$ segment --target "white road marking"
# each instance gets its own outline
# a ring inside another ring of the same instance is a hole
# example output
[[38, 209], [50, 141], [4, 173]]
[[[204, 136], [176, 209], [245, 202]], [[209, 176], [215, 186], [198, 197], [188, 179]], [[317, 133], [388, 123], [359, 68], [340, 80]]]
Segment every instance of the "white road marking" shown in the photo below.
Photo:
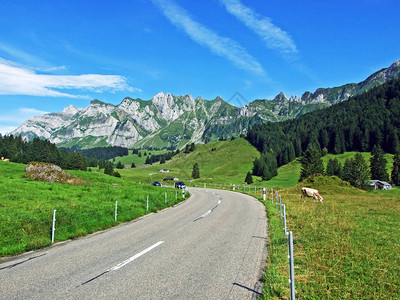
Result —
[[219, 200], [216, 206], [210, 210], [205, 213], [204, 214], [193, 221], [194, 222], [201, 219], [206, 217], [215, 209], [221, 204], [221, 200]]
[[108, 270], [110, 271], [114, 271], [119, 269], [135, 260], [141, 256], [145, 254], [155, 248], [164, 243], [164, 241], [160, 241], [155, 244], [151, 246], [137, 254], [128, 259], [121, 263]]
[[137, 254], [128, 259], [121, 263], [115, 266], [96, 276], [82, 283], [81, 286], [85, 285], [91, 282], [108, 273], [112, 271], [115, 271], [119, 269], [133, 261], [143, 255], [165, 242], [163, 241], [159, 241], [159, 242], [153, 245]]

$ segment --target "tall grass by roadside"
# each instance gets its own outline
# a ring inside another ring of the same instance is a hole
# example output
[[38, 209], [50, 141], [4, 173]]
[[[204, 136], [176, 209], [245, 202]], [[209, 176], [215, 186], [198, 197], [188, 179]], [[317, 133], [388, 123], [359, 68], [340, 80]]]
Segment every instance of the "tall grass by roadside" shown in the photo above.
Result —
[[[400, 189], [368, 192], [356, 189], [335, 177], [317, 177], [312, 180], [281, 191], [282, 200], [286, 205], [288, 230], [293, 231], [294, 237], [294, 251], [296, 294], [299, 299], [400, 299], [400, 255], [398, 250], [400, 246]], [[288, 253], [286, 243], [281, 242], [279, 228], [276, 234], [273, 213], [269, 215], [270, 225], [270, 256], [265, 277], [265, 298], [288, 298], [288, 293], [285, 289], [288, 285], [287, 281], [281, 286], [282, 281], [277, 274], [287, 274], [287, 259], [280, 259]], [[324, 204], [314, 203], [309, 199], [305, 202], [300, 200], [300, 190], [303, 184], [317, 188], [324, 197]]]
[[[105, 175], [76, 171], [70, 171], [75, 175], [87, 181], [87, 186], [73, 186], [56, 183], [37, 182], [23, 177], [25, 165], [10, 163], [0, 163], [0, 186], [2, 190], [0, 194], [0, 256], [12, 255], [47, 246], [51, 243], [52, 213], [56, 209], [56, 222], [55, 241], [60, 241], [81, 236], [119, 224], [175, 204], [183, 199], [179, 191], [177, 197], [174, 189], [134, 184], [126, 180]], [[118, 201], [118, 213], [116, 223], [114, 219], [116, 201]], [[147, 212], [147, 197], [149, 195], [149, 209]], [[167, 192], [167, 204], [165, 204], [165, 192]]]

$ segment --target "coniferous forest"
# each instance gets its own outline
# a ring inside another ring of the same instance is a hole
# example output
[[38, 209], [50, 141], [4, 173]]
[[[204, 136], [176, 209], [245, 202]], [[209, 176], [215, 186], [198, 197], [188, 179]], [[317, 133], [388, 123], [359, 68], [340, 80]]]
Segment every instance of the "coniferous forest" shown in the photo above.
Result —
[[36, 138], [31, 141], [24, 141], [21, 136], [15, 137], [11, 135], [2, 137], [0, 134], [0, 156], [9, 159], [13, 162], [22, 163], [26, 164], [33, 161], [44, 162], [55, 164], [64, 169], [75, 170], [86, 170], [88, 165], [86, 157], [80, 153], [74, 152], [70, 153], [64, 150], [60, 150], [53, 144], [46, 140], [43, 140]]
[[[265, 154], [259, 160], [255, 161], [253, 174], [261, 176], [265, 179], [270, 178], [265, 174], [275, 174], [275, 168], [288, 163], [297, 157], [301, 157], [310, 146], [326, 153], [338, 154], [348, 151], [370, 152], [376, 146], [380, 146], [384, 152], [394, 154], [399, 144], [400, 122], [400, 80], [393, 80], [355, 97], [351, 97], [348, 101], [337, 104], [325, 109], [312, 112], [293, 120], [275, 123], [258, 124], [249, 129], [246, 139], [261, 152]], [[277, 160], [271, 159], [271, 155]]]

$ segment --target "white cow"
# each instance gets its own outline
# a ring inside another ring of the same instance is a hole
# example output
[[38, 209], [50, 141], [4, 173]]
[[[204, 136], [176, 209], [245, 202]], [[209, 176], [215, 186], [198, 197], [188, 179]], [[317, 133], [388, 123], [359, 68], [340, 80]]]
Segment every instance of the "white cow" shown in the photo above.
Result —
[[323, 197], [319, 194], [318, 190], [304, 187], [300, 190], [302, 190], [302, 199], [303, 197], [305, 203], [305, 197], [313, 197], [313, 202], [315, 198], [315, 200], [319, 200], [322, 204], [323, 202]]

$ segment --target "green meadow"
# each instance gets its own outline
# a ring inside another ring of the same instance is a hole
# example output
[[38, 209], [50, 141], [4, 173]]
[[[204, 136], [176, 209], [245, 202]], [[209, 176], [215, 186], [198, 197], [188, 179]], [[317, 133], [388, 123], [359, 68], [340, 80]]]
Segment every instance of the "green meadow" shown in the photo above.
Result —
[[[86, 235], [93, 232], [114, 226], [120, 223], [132, 220], [151, 212], [155, 212], [168, 206], [173, 205], [182, 200], [182, 195], [173, 189], [134, 184], [129, 180], [96, 173], [76, 171], [69, 172], [85, 180], [88, 184], [81, 186], [74, 186], [58, 183], [50, 183], [34, 181], [23, 177], [26, 165], [0, 162], [0, 185], [2, 189], [0, 196], [0, 256], [12, 255], [47, 246], [51, 244], [51, 235], [53, 211], [56, 210], [56, 222], [55, 241], [61, 241]], [[117, 221], [115, 221], [115, 206], [117, 200]], [[147, 212], [147, 196], [149, 196], [149, 208]], [[167, 193], [167, 204], [165, 204], [165, 193]]]
[[[249, 192], [261, 200], [260, 189], [255, 190], [254, 186], [272, 188], [280, 194], [286, 206], [288, 231], [292, 231], [294, 236], [294, 253], [296, 294], [299, 299], [400, 299], [400, 293], [400, 192], [399, 188], [383, 191], [365, 191], [357, 189], [336, 177], [315, 177], [299, 184], [300, 163], [298, 159], [278, 169], [278, 176], [264, 183], [257, 177], [253, 177], [254, 182]], [[244, 138], [228, 142], [220, 141], [196, 146], [196, 151], [189, 153], [180, 153], [165, 164], [140, 165], [136, 168], [119, 170], [122, 179], [93, 172], [70, 171], [75, 175], [85, 180], [87, 184], [83, 186], [71, 186], [38, 182], [23, 178], [25, 165], [0, 162], [0, 184], [4, 190], [0, 197], [0, 256], [11, 255], [50, 245], [51, 226], [53, 210], [57, 210], [56, 241], [74, 238], [128, 221], [146, 214], [146, 199], [149, 194], [150, 204], [149, 212], [165, 208], [165, 191], [168, 199], [167, 207], [181, 201], [180, 192], [176, 201], [174, 189], [149, 186], [152, 181], [162, 181], [166, 177], [177, 177], [190, 186], [194, 185], [221, 188], [232, 188], [230, 184], [241, 185], [241, 191], [249, 193], [248, 185], [244, 185], [245, 174], [252, 169], [253, 160], [260, 155]], [[268, 219], [268, 256], [264, 277], [264, 299], [289, 299], [287, 239], [283, 231], [283, 222], [267, 194], [269, 198], [265, 203]], [[313, 202], [309, 197], [306, 202], [300, 200], [301, 187], [306, 185], [318, 189], [324, 198], [324, 203]], [[346, 159], [354, 156], [354, 152], [337, 155], [327, 154], [323, 159], [325, 166], [330, 158], [336, 158], [343, 164]], [[191, 179], [193, 164], [197, 162], [200, 168], [200, 179]], [[392, 165], [392, 155], [386, 155], [388, 172]], [[114, 221], [115, 204], [118, 200], [118, 220]], [[369, 165], [370, 153], [362, 153]], [[169, 169], [170, 173], [160, 173], [159, 169]]]
[[[294, 253], [296, 293], [300, 299], [400, 299], [400, 256], [398, 250], [400, 246], [400, 188], [384, 191], [364, 191], [356, 189], [336, 177], [317, 177], [304, 183], [278, 191], [286, 205], [288, 231], [292, 231], [294, 236]], [[270, 240], [269, 251], [270, 255], [265, 276], [265, 299], [289, 299], [287, 249], [287, 241], [283, 233], [282, 222], [274, 205], [267, 201], [266, 206], [269, 219]], [[324, 204], [313, 202], [308, 198], [306, 202], [300, 201], [301, 188], [305, 184], [319, 190], [324, 197]]]
[[[145, 163], [147, 156], [151, 154], [152, 155], [156, 155], [166, 153], [170, 151], [163, 150], [159, 150], [155, 151], [151, 150], [142, 150], [138, 151], [142, 154], [140, 158], [138, 154], [132, 154], [132, 150], [129, 150], [129, 154], [121, 157], [119, 156], [115, 158], [115, 163], [121, 162], [126, 168], [130, 168], [133, 162], [137, 167], [139, 166], [143, 166]], [[146, 156], [144, 155], [146, 152]]]
[[[143, 182], [150, 183], [153, 181], [161, 181], [166, 177], [176, 177], [190, 185], [205, 183], [217, 183], [221, 184], [228, 183], [243, 183], [247, 172], [252, 170], [253, 162], [256, 157], [260, 157], [258, 151], [245, 140], [241, 138], [229, 142], [222, 141], [196, 145], [196, 149], [194, 152], [186, 153], [181, 152], [172, 159], [164, 164], [155, 163], [151, 166], [143, 166], [132, 169], [126, 169], [118, 170], [123, 177], [138, 182]], [[194, 179], [191, 178], [194, 163], [199, 163], [200, 173], [200, 179]], [[160, 173], [160, 169], [169, 169], [170, 173]]]

